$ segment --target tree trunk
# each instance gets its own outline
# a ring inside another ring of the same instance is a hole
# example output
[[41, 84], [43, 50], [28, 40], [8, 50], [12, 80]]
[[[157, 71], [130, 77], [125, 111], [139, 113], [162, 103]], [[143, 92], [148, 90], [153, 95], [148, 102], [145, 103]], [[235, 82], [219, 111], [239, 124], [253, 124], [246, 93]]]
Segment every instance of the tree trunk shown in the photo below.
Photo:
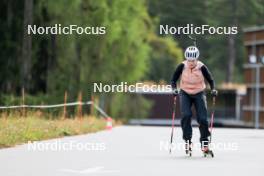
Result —
[[75, 77], [76, 81], [76, 88], [77, 86], [80, 91], [81, 87], [81, 66], [82, 68], [81, 63], [81, 45], [79, 41], [76, 41], [75, 49], [76, 51], [76, 65], [75, 69], [76, 73]]
[[24, 29], [23, 36], [22, 55], [22, 71], [21, 75], [22, 79], [22, 87], [24, 87], [28, 92], [30, 89], [31, 71], [31, 65], [32, 43], [32, 39], [31, 35], [28, 35], [27, 32], [27, 27], [28, 25], [32, 25], [33, 21], [33, 0], [25, 0], [24, 3]]
[[53, 76], [54, 77], [53, 73], [54, 75], [54, 70], [56, 66], [57, 60], [57, 39], [56, 35], [53, 35], [52, 33], [51, 38], [51, 42], [50, 40], [51, 46], [49, 49], [50, 51], [50, 57], [49, 55], [48, 60], [46, 74], [46, 88], [47, 92], [52, 92], [53, 88], [54, 81], [52, 81]]
[[235, 40], [235, 36], [233, 35], [228, 35], [228, 52], [229, 56], [228, 59], [229, 57], [227, 64], [228, 64], [227, 67], [226, 82], [229, 83], [233, 81], [234, 67], [236, 57]]
[[[8, 31], [12, 31], [13, 12], [12, 6], [13, 4], [12, 0], [8, 0], [7, 3], [7, 29]], [[12, 85], [12, 80], [11, 78], [13, 77], [8, 77], [10, 78], [5, 80], [7, 81], [3, 83], [5, 84], [4, 88], [5, 86], [5, 91], [8, 92], [12, 92], [12, 87], [13, 89], [14, 85]], [[6, 63], [7, 61], [7, 68], [12, 68], [12, 56], [10, 55], [9, 54]], [[8, 34], [8, 40], [11, 40], [11, 34], [12, 36], [11, 32], [9, 33]]]
[[[227, 67], [226, 78], [226, 82], [229, 83], [233, 81], [234, 71], [234, 67], [236, 59], [236, 45], [235, 36], [234, 34], [230, 34], [229, 36], [228, 34], [228, 56]], [[237, 0], [232, 0], [231, 3], [232, 17], [231, 26], [237, 26]]]

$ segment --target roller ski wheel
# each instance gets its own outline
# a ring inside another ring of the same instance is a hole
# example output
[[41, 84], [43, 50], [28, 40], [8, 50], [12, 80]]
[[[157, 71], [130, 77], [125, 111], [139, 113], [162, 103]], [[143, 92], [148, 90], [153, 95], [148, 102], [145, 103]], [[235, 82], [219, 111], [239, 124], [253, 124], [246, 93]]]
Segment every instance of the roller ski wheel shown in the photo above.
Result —
[[186, 140], [185, 147], [185, 151], [186, 155], [190, 156], [191, 158], [192, 154], [192, 143], [191, 142], [187, 142]]
[[211, 150], [207, 147], [206, 147], [203, 149], [202, 150], [204, 157], [211, 156], [213, 159], [214, 155], [214, 154], [212, 150]]

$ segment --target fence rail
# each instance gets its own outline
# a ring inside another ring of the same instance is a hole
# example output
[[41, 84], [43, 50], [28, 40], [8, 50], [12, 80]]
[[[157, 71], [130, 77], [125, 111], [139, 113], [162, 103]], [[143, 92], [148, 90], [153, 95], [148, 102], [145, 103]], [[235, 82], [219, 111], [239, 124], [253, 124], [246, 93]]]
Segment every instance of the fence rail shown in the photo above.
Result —
[[42, 109], [55, 108], [59, 107], [74, 106], [78, 105], [81, 106], [86, 105], [90, 105], [92, 106], [105, 118], [109, 117], [107, 113], [101, 108], [92, 101], [83, 102], [77, 101], [78, 102], [73, 102], [60, 104], [46, 105], [18, 105], [4, 106], [0, 106], [0, 110], [3, 109], [12, 109], [29, 108]]

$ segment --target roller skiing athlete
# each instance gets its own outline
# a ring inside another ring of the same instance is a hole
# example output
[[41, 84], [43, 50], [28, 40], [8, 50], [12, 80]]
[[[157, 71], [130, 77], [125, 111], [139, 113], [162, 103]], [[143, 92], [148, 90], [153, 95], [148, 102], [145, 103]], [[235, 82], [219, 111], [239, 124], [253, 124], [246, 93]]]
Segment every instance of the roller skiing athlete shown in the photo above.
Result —
[[[195, 46], [189, 46], [185, 51], [185, 61], [184, 61], [178, 65], [173, 75], [171, 82], [174, 97], [177, 97], [179, 95], [180, 106], [181, 120], [181, 126], [183, 133], [183, 138], [185, 141], [185, 150], [187, 155], [192, 156], [192, 141], [191, 143], [192, 135], [192, 129], [191, 122], [192, 112], [191, 108], [193, 104], [196, 111], [197, 121], [199, 125], [200, 137], [201, 148], [203, 153], [205, 157], [209, 155], [214, 156], [213, 152], [209, 148], [209, 144], [211, 141], [211, 139], [207, 117], [207, 105], [205, 91], [206, 86], [205, 79], [209, 84], [211, 89], [211, 93], [214, 99], [214, 103], [218, 92], [215, 89], [215, 85], [214, 80], [210, 72], [206, 66], [202, 62], [198, 60], [199, 56], [199, 49]], [[177, 89], [177, 82], [180, 78], [180, 90]], [[210, 135], [210, 141], [207, 139]], [[212, 120], [210, 125], [212, 128]]]

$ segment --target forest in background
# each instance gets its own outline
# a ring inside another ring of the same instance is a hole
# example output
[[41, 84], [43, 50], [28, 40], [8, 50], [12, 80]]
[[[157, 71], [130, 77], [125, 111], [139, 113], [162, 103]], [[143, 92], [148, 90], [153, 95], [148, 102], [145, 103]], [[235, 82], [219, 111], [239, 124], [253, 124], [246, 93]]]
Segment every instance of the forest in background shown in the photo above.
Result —
[[[243, 83], [242, 67], [245, 60], [242, 29], [246, 27], [264, 25], [264, 0], [206, 0], [202, 1], [188, 0], [183, 1], [173, 0], [60, 0], [53, 1], [49, 0], [2, 0], [0, 4], [0, 78], [1, 82], [0, 87], [1, 105], [17, 103], [18, 99], [9, 97], [20, 97], [23, 86], [28, 96], [30, 103], [62, 103], [65, 90], [69, 93], [69, 101], [77, 100], [78, 92], [83, 91], [84, 100], [91, 100], [91, 90], [93, 82], [101, 82], [113, 84], [123, 81], [130, 83], [142, 81], [165, 82], [169, 83], [172, 74], [177, 64], [183, 60], [183, 49], [192, 43], [186, 35], [172, 36], [162, 36], [158, 35], [159, 24], [167, 24], [171, 26], [184, 26], [188, 24], [200, 25], [207, 24], [214, 26], [239, 26], [239, 35], [196, 35], [198, 46], [201, 51], [201, 59], [210, 69], [219, 85], [224, 82], [234, 82]], [[74, 24], [81, 26], [106, 26], [107, 34], [102, 36], [82, 35], [28, 35], [26, 29], [27, 24], [35, 24], [39, 26], [51, 26], [55, 24], [69, 25]], [[122, 94], [113, 94], [108, 96], [104, 103], [111, 115], [116, 116], [125, 116], [130, 113], [133, 117], [136, 108], [137, 116], [143, 116], [145, 112], [140, 113], [136, 105], [147, 108], [151, 106], [141, 97], [128, 98]]]

